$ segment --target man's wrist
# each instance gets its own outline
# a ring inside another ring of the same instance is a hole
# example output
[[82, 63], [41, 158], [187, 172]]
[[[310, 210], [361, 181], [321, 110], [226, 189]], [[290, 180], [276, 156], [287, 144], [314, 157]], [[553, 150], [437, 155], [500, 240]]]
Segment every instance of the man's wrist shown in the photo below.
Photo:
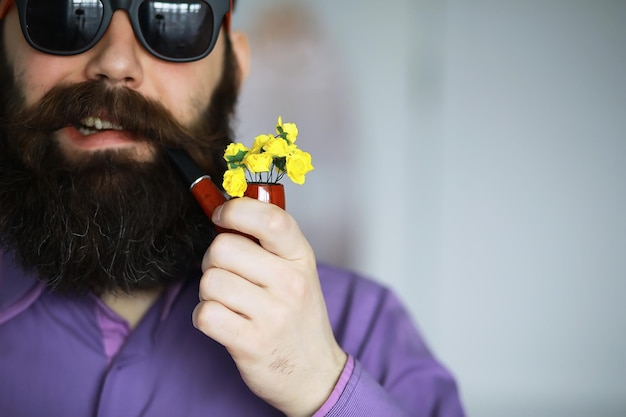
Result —
[[355, 358], [351, 355], [347, 355], [346, 363], [332, 391], [326, 400], [316, 412], [311, 417], [321, 417], [326, 416], [337, 402], [343, 393], [353, 373], [355, 364]]

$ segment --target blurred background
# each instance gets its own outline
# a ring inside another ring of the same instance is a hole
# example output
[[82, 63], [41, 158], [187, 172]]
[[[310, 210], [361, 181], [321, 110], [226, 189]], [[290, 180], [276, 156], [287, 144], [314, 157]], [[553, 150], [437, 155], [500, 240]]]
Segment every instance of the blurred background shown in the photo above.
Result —
[[312, 153], [315, 167], [303, 187], [288, 185], [287, 208], [298, 220], [314, 246], [319, 260], [353, 268], [394, 289], [402, 298], [435, 353], [457, 376], [469, 416], [497, 417], [609, 417], [626, 415], [626, 166], [626, 0], [315, 0], [244, 0], [235, 15], [235, 26], [250, 33], [253, 51], [251, 75], [242, 93], [237, 130], [239, 140], [250, 144], [258, 133], [272, 133], [278, 115], [299, 125], [299, 147]]

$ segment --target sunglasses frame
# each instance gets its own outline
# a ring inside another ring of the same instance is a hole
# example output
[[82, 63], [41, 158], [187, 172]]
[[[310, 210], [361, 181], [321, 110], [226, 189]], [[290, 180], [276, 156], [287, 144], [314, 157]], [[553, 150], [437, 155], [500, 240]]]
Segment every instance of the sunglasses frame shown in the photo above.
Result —
[[213, 49], [216, 43], [223, 23], [228, 32], [230, 29], [230, 19], [232, 8], [232, 0], [197, 0], [205, 3], [212, 9], [213, 17], [213, 30], [209, 47], [201, 55], [181, 58], [169, 57], [158, 52], [149, 45], [142, 32], [138, 19], [138, 9], [143, 2], [152, 0], [99, 0], [103, 6], [102, 22], [92, 41], [82, 48], [71, 51], [58, 51], [42, 47], [32, 40], [27, 30], [26, 9], [29, 0], [3, 0], [0, 4], [0, 19], [4, 18], [12, 1], [16, 3], [23, 35], [29, 45], [40, 52], [60, 56], [70, 56], [84, 53], [96, 45], [102, 38], [109, 26], [114, 13], [118, 10], [125, 10], [130, 20], [133, 31], [140, 43], [149, 53], [162, 60], [170, 62], [190, 62], [199, 60], [207, 56]]

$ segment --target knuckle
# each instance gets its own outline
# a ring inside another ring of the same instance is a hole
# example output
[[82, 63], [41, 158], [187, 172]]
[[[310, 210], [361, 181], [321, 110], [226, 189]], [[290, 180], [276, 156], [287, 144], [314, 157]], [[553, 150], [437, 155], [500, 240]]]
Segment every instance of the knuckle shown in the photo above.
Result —
[[219, 252], [224, 245], [227, 244], [227, 234], [225, 233], [219, 233], [214, 239], [211, 244], [208, 253], [209, 251], [209, 256]]
[[310, 294], [310, 288], [307, 282], [304, 278], [300, 276], [296, 276], [291, 279], [287, 280], [286, 290], [288, 291], [290, 299], [298, 303], [298, 304], [308, 299]]
[[276, 271], [277, 283], [280, 283], [276, 288], [280, 290], [284, 299], [287, 300], [292, 300], [297, 303], [300, 303], [308, 298], [312, 291], [311, 283], [306, 271], [297, 266], [293, 266], [293, 262], [283, 262], [280, 267]]
[[198, 304], [194, 313], [194, 323], [195, 327], [210, 337], [217, 335], [222, 334], [230, 327], [224, 307], [218, 302], [210, 300], [212, 301], [204, 301]]
[[216, 266], [216, 260], [221, 258], [226, 255], [231, 251], [232, 243], [232, 237], [230, 233], [221, 233], [216, 236], [211, 245], [206, 256], [207, 260], [207, 266]]
[[212, 290], [214, 285], [216, 273], [216, 268], [208, 268], [204, 273], [201, 279], [199, 288], [200, 292], [200, 300], [207, 300], [211, 298]]
[[268, 211], [265, 221], [266, 226], [269, 232], [275, 234], [281, 234], [286, 232], [290, 230], [293, 226], [295, 222], [292, 217], [285, 212], [277, 209]]
[[211, 267], [212, 263], [211, 256], [211, 252], [212, 251], [208, 250], [204, 253], [202, 260], [201, 266], [201, 270], [204, 272], [208, 270]]
[[195, 327], [205, 333], [210, 332], [210, 328], [212, 321], [210, 318], [210, 304], [206, 302], [200, 302], [196, 307], [194, 311], [193, 318], [193, 322]]

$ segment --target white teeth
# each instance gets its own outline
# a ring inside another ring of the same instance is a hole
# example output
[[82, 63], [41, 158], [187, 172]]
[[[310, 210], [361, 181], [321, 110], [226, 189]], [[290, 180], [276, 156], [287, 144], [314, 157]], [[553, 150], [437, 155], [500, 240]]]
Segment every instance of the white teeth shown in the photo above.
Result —
[[81, 121], [82, 126], [78, 128], [81, 132], [86, 131], [93, 133], [93, 129], [98, 130], [123, 130], [122, 126], [120, 126], [109, 121], [103, 120], [99, 118], [95, 117], [89, 117], [82, 120]]

